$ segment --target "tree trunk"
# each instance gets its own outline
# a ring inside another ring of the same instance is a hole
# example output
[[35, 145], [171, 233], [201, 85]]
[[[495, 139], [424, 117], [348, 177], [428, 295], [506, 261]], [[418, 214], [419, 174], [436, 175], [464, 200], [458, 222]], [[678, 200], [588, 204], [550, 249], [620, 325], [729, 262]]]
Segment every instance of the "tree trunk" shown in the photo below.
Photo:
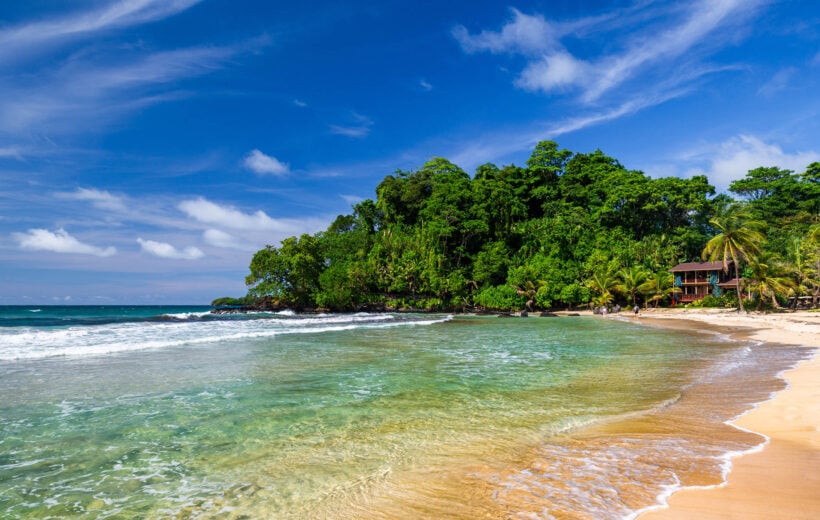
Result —
[[743, 304], [743, 296], [740, 290], [740, 285], [739, 280], [740, 280], [738, 272], [738, 270], [736, 267], [736, 288], [738, 300], [739, 308], [739, 312], [745, 312], [745, 310]]

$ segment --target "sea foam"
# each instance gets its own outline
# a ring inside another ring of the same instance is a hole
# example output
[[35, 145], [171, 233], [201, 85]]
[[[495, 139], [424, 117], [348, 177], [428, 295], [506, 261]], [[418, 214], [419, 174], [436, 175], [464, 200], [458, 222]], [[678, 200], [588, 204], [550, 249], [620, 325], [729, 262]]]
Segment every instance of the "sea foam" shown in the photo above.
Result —
[[333, 314], [301, 316], [292, 313], [251, 319], [215, 319], [211, 320], [193, 319], [202, 317], [208, 313], [185, 313], [167, 316], [174, 319], [166, 321], [146, 321], [60, 328], [11, 327], [0, 330], [0, 360], [38, 359], [55, 356], [95, 356], [129, 351], [198, 345], [229, 340], [264, 338], [285, 334], [306, 334], [372, 328], [404, 326], [425, 326], [444, 322], [452, 317], [438, 317], [383, 314]]

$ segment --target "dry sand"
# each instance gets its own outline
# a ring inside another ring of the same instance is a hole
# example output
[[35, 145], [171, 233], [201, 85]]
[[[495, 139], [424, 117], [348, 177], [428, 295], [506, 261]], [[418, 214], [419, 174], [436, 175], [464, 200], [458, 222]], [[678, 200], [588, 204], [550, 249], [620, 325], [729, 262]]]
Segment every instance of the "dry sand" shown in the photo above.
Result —
[[[820, 519], [820, 356], [816, 354], [783, 375], [790, 385], [774, 397], [735, 421], [736, 426], [767, 435], [770, 440], [763, 450], [735, 458], [726, 484], [720, 487], [682, 490], [669, 497], [668, 507], [642, 514], [639, 520], [718, 519], [789, 519]], [[690, 327], [694, 321], [738, 333], [743, 333], [764, 342], [820, 347], [820, 313], [804, 312], [776, 314], [739, 314], [733, 311], [715, 310], [687, 310], [642, 310], [640, 320], [652, 326]]]

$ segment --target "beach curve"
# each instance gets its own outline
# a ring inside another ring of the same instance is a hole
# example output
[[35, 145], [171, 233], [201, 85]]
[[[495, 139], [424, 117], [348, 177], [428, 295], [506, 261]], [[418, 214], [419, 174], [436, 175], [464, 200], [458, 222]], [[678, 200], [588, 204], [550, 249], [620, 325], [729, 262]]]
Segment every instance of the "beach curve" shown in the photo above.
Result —
[[[780, 375], [787, 383], [787, 387], [730, 423], [736, 427], [764, 435], [767, 440], [763, 447], [732, 458], [730, 471], [724, 484], [705, 488], [685, 487], [662, 499], [664, 503], [639, 515], [640, 520], [719, 519], [812, 519], [820, 517], [820, 390], [820, 360], [815, 349], [813, 356]], [[646, 311], [640, 319], [648, 325], [679, 328], [692, 320], [713, 329], [718, 328], [763, 342], [796, 345], [816, 349], [820, 348], [820, 314], [807, 312], [780, 314], [739, 314], [733, 311], [717, 310], [666, 309]]]

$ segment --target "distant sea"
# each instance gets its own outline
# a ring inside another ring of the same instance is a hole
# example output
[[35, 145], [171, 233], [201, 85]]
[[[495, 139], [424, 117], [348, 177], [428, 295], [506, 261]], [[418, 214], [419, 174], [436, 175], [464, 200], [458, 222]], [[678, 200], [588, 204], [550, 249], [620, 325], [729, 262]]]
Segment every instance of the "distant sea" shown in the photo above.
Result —
[[626, 519], [657, 505], [671, 492], [685, 485], [717, 485], [723, 481], [732, 456], [761, 446], [763, 437], [724, 424], [784, 386], [778, 374], [807, 355], [803, 349], [732, 340], [721, 335], [650, 328], [619, 317], [516, 318], [399, 314], [211, 314], [209, 307], [74, 306], [0, 307], [0, 515], [4, 518], [465, 518], [493, 517]]

